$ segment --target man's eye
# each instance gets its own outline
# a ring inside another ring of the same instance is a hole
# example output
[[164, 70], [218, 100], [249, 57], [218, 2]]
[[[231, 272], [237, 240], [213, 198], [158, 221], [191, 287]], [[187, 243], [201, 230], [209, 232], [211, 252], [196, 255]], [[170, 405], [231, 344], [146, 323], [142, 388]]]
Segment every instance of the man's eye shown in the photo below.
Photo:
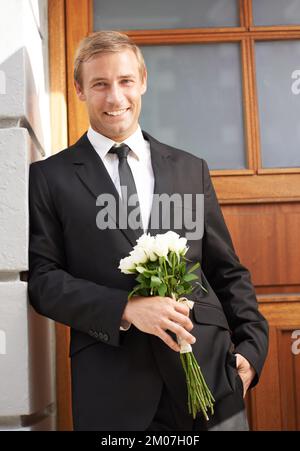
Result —
[[129, 84], [133, 82], [133, 81], [129, 79], [125, 79], [121, 81], [125, 84]]

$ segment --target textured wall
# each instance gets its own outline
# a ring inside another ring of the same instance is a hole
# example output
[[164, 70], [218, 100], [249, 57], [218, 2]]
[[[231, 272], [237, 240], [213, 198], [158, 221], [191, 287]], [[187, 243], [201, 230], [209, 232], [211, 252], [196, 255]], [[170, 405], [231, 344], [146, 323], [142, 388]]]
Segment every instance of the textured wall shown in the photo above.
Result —
[[47, 0], [11, 0], [0, 5], [0, 196], [0, 429], [34, 430], [55, 428], [54, 331], [52, 322], [36, 314], [28, 303], [26, 276], [28, 267], [28, 171], [30, 162], [44, 157], [49, 154], [50, 144], [50, 119], [48, 93], [48, 65]]

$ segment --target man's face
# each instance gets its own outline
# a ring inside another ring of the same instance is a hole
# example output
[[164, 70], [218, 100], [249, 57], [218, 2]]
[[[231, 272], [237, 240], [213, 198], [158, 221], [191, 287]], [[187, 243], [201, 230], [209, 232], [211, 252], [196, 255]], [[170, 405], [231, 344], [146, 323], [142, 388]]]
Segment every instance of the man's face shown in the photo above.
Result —
[[133, 51], [128, 49], [117, 53], [109, 53], [96, 55], [86, 62], [82, 63], [81, 72], [81, 86], [75, 82], [75, 86], [79, 99], [86, 102], [89, 118], [91, 125], [94, 130], [111, 139], [118, 142], [122, 142], [133, 133], [136, 131], [141, 109], [141, 96], [146, 92], [146, 73], [141, 78], [137, 59]]

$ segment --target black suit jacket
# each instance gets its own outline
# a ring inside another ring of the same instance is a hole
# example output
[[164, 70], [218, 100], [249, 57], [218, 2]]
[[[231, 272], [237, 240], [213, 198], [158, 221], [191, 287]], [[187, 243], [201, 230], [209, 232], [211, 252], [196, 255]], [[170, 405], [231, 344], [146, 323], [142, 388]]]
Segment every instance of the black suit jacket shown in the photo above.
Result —
[[[39, 313], [71, 327], [71, 346], [73, 416], [75, 429], [120, 430], [143, 430], [149, 425], [157, 407], [164, 382], [178, 410], [185, 413], [182, 428], [190, 429], [192, 418], [187, 413], [187, 396], [185, 380], [178, 353], [171, 350], [157, 337], [143, 333], [133, 326], [126, 332], [120, 331], [120, 324], [128, 293], [135, 284], [134, 277], [122, 274], [118, 268], [120, 259], [128, 255], [136, 241], [135, 231], [115, 229], [98, 230], [96, 223], [98, 208], [95, 200], [100, 193], [110, 193], [118, 198], [116, 190], [100, 158], [84, 134], [76, 144], [46, 159], [30, 165], [30, 244], [29, 295], [31, 303]], [[193, 332], [197, 340], [193, 350], [216, 400], [220, 401], [235, 390], [236, 372], [233, 351], [243, 354], [257, 371], [252, 386], [257, 382], [267, 353], [267, 323], [258, 311], [256, 298], [248, 271], [241, 265], [236, 255], [216, 197], [205, 161], [185, 152], [162, 144], [144, 132], [144, 138], [150, 141], [151, 158], [155, 179], [155, 193], [204, 194], [204, 234], [201, 240], [189, 241], [188, 259], [201, 262], [202, 271], [198, 273], [209, 293], [197, 288], [189, 298], [197, 301], [190, 315], [195, 325]], [[148, 231], [152, 234], [167, 231], [158, 229]], [[185, 229], [175, 231], [185, 236]]]

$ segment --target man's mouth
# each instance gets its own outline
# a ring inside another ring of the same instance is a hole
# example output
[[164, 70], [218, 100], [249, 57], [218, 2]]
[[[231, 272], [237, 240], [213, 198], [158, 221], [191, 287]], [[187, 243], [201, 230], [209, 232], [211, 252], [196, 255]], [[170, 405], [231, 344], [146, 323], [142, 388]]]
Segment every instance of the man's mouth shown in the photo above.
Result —
[[109, 116], [114, 116], [114, 117], [123, 115], [124, 114], [129, 110], [129, 108], [125, 108], [123, 109], [112, 111], [108, 111], [104, 113]]

